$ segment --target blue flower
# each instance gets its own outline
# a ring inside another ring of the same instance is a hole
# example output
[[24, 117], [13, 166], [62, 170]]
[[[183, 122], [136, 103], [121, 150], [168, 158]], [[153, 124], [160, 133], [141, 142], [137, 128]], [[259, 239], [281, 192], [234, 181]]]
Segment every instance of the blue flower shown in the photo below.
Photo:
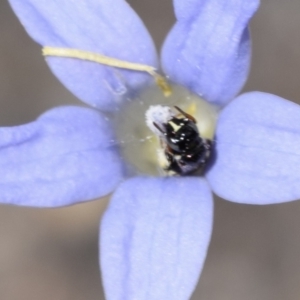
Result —
[[[35, 122], [20, 126], [0, 129], [1, 203], [43, 207], [56, 207], [89, 200], [106, 195], [116, 189], [101, 225], [101, 265], [106, 296], [108, 300], [123, 299], [188, 299], [196, 284], [204, 262], [212, 230], [213, 212], [212, 191], [224, 199], [240, 203], [263, 204], [286, 202], [300, 198], [300, 151], [298, 146], [300, 141], [300, 106], [273, 95], [259, 92], [244, 94], [234, 99], [246, 80], [250, 61], [250, 40], [247, 24], [259, 5], [259, 0], [174, 0], [177, 22], [167, 37], [162, 50], [162, 68], [171, 81], [181, 85], [219, 107], [225, 107], [219, 115], [216, 133], [216, 159], [205, 177], [136, 177], [125, 181], [123, 164], [117, 150], [111, 147], [110, 141], [114, 138], [113, 130], [101, 111], [112, 111], [128, 98], [141, 91], [150, 81], [149, 75], [129, 70], [122, 70], [75, 59], [51, 57], [47, 59], [49, 66], [62, 83], [83, 101], [95, 108], [71, 107], [55, 108], [45, 113]], [[32, 38], [44, 46], [75, 48], [99, 53], [123, 60], [158, 66], [158, 61], [153, 43], [144, 25], [124, 0], [88, 0], [84, 1], [68, 0], [55, 1], [37, 0], [10, 0], [11, 5]]]

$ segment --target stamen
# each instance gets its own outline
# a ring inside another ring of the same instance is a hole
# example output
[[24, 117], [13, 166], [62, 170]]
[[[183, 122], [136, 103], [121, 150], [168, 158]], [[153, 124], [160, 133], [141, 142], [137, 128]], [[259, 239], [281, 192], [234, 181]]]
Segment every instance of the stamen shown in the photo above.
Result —
[[100, 54], [92, 52], [75, 49], [69, 48], [49, 47], [47, 46], [42, 49], [42, 54], [45, 56], [53, 56], [73, 58], [90, 61], [109, 66], [119, 68], [131, 70], [135, 71], [146, 72], [154, 77], [156, 83], [162, 91], [165, 97], [169, 97], [172, 93], [172, 89], [165, 78], [157, 72], [156, 68], [152, 66], [120, 60], [115, 58], [110, 57]]
[[169, 97], [172, 93], [172, 91], [171, 87], [168, 83], [164, 77], [156, 72], [152, 72], [154, 73], [150, 73], [154, 78], [158, 86], [162, 91], [165, 97]]

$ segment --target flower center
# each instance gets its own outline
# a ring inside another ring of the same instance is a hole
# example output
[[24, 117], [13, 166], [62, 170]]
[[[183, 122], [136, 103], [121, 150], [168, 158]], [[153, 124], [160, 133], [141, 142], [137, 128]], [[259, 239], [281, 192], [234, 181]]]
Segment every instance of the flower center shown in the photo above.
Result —
[[[149, 108], [158, 107], [168, 107], [172, 109], [176, 106], [188, 114], [195, 118], [197, 130], [199, 133], [199, 139], [212, 141], [214, 136], [217, 116], [217, 109], [199, 97], [193, 94], [185, 88], [178, 86], [172, 86], [172, 93], [169, 97], [165, 97], [160, 88], [156, 86], [152, 86], [144, 91], [135, 99], [130, 100], [123, 105], [115, 116], [114, 121], [117, 139], [116, 143], [120, 146], [121, 153], [129, 167], [130, 173], [160, 176], [171, 175], [175, 173], [166, 171], [169, 163], [166, 151], [166, 145], [162, 136], [152, 130], [146, 125], [156, 120], [149, 120]], [[176, 155], [176, 159], [180, 159], [183, 154], [180, 150], [183, 150], [183, 147], [171, 152], [172, 157]], [[155, 124], [158, 126], [163, 127], [163, 124]], [[191, 154], [196, 154], [198, 148]], [[177, 117], [181, 119], [183, 116]]]
[[[114, 118], [117, 140], [112, 142], [118, 144], [130, 173], [154, 175], [187, 175], [204, 169], [212, 149], [217, 116], [217, 109], [199, 97], [180, 86], [175, 86], [171, 88], [166, 79], [152, 66], [120, 60], [100, 54], [77, 49], [50, 47], [43, 47], [43, 55], [65, 57], [90, 61], [112, 67], [126, 69], [138, 72], [146, 72], [154, 78], [156, 85], [146, 90], [135, 99], [129, 100], [119, 109]], [[175, 109], [177, 113], [171, 111]]]

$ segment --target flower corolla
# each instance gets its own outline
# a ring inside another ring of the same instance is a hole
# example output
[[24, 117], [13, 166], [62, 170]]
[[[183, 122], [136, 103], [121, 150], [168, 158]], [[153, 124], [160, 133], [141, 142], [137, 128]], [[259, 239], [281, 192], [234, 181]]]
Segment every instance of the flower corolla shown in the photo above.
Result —
[[[259, 5], [259, 0], [173, 0], [177, 22], [168, 35], [162, 48], [161, 61], [162, 69], [171, 82], [182, 86], [220, 109], [215, 134], [215, 157], [204, 177], [158, 177], [142, 176], [126, 179], [124, 165], [117, 148], [110, 145], [115, 136], [105, 113], [112, 113], [138, 94], [154, 80], [149, 75], [142, 72], [120, 69], [72, 58], [48, 57], [47, 61], [51, 69], [64, 85], [90, 107], [58, 107], [45, 113], [32, 123], [10, 128], [0, 128], [1, 203], [43, 207], [54, 207], [68, 205], [104, 196], [116, 190], [101, 224], [101, 264], [104, 286], [107, 299], [189, 299], [203, 266], [212, 231], [213, 213], [213, 201], [212, 192], [229, 201], [252, 204], [266, 204], [290, 201], [300, 198], [300, 161], [299, 157], [300, 125], [300, 109], [298, 105], [273, 95], [260, 92], [247, 93], [236, 97], [246, 80], [250, 65], [251, 45], [248, 24]], [[158, 67], [159, 63], [153, 42], [144, 25], [128, 4], [123, 0], [50, 1], [42, 0], [10, 0], [11, 5], [30, 36], [43, 46], [79, 49], [102, 54], [122, 60]]]

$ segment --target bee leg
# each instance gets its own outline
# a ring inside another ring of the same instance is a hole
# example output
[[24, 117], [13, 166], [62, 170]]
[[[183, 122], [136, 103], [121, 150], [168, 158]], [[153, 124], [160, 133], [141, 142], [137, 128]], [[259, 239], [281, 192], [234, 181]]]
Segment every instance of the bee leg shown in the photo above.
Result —
[[190, 120], [196, 124], [197, 122], [195, 118], [189, 114], [188, 114], [181, 109], [177, 106], [175, 106], [173, 107], [181, 113], [179, 114], [183, 114], [182, 115]]
[[157, 123], [153, 122], [153, 124], [161, 133], [165, 135], [166, 133], [161, 129]]
[[177, 174], [181, 174], [182, 173], [179, 165], [178, 164], [178, 163], [172, 154], [166, 151], [165, 150], [165, 154], [167, 159], [169, 163], [169, 165], [163, 170], [168, 171], [172, 171]]

